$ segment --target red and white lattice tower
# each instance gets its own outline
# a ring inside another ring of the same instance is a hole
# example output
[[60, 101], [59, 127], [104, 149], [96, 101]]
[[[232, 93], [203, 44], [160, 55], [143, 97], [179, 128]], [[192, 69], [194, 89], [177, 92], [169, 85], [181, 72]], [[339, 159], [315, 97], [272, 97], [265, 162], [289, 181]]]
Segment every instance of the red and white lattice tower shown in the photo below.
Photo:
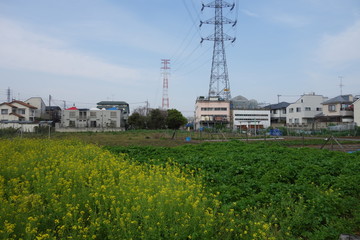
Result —
[[170, 70], [169, 63], [170, 65], [170, 59], [162, 59], [161, 61], [162, 65], [161, 70], [162, 68], [163, 84], [163, 88], [162, 105], [162, 109], [163, 109], [167, 110], [169, 107], [168, 86], [168, 82], [169, 72], [168, 70]]

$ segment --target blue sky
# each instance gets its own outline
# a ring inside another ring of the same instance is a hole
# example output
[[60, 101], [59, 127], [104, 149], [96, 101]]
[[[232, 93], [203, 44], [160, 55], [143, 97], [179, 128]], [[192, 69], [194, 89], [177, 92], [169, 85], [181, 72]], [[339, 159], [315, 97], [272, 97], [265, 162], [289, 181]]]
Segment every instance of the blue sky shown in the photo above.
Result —
[[[169, 85], [170, 108], [180, 109], [187, 116], [192, 116], [196, 97], [206, 95], [208, 91], [213, 42], [205, 41], [200, 45], [201, 38], [211, 34], [212, 26], [204, 25], [199, 29], [199, 21], [211, 18], [214, 11], [206, 7], [201, 14], [201, 1], [195, 0], [28, 0], [0, 0], [0, 102], [6, 101], [6, 89], [10, 86], [14, 98], [24, 100], [33, 96], [41, 96], [47, 103], [49, 94], [54, 100], [52, 104], [63, 104], [62, 100], [66, 101], [67, 106], [92, 107], [98, 102], [104, 100], [120, 100], [129, 102], [132, 109], [144, 105], [147, 100], [152, 108], [161, 106], [162, 90], [161, 59], [171, 59]], [[241, 95], [262, 103], [277, 103], [279, 94], [279, 100], [292, 102], [302, 94], [312, 92], [332, 98], [340, 94], [340, 75], [343, 82], [342, 94], [360, 94], [360, 0], [235, 0], [237, 6], [231, 13], [224, 9], [224, 15], [239, 22], [235, 28], [225, 27], [226, 34], [237, 37], [235, 43], [226, 42], [226, 52], [232, 97]]]

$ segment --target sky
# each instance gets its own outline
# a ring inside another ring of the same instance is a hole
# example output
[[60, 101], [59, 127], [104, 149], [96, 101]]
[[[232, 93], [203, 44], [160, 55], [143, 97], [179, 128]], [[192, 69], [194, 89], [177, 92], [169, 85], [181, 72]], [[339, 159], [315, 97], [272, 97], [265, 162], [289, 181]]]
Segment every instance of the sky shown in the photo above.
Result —
[[[202, 5], [212, 1], [185, 0], [0, 0], [0, 102], [6, 101], [8, 87], [14, 99], [25, 100], [31, 97], [42, 97], [47, 105], [51, 94], [51, 105], [84, 107], [89, 108], [104, 100], [129, 102], [131, 110], [145, 106], [147, 101], [152, 108], [161, 107], [163, 91], [162, 59], [170, 59], [169, 82], [168, 92], [170, 107], [180, 110], [185, 116], [193, 116], [197, 96], [208, 96], [213, 46], [211, 41], [199, 42], [213, 33], [213, 26], [204, 23], [200, 29], [200, 22], [214, 17], [214, 8], [205, 8], [201, 11]], [[283, 101], [294, 102], [303, 94], [313, 92], [330, 98], [342, 94], [360, 95], [360, 0], [227, 0], [237, 5], [234, 9], [224, 8], [223, 15], [230, 19], [237, 20], [236, 26], [224, 25], [225, 33], [236, 38], [235, 42], [226, 41], [225, 46], [231, 93], [232, 97], [240, 95], [264, 104], [271, 104]]]

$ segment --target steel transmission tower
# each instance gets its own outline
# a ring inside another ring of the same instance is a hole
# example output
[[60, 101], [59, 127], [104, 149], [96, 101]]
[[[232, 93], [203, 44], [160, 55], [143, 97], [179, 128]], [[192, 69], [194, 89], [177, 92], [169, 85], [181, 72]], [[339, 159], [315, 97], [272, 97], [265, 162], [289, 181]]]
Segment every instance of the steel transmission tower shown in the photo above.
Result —
[[161, 61], [163, 65], [162, 65], [161, 69], [164, 71], [162, 72], [163, 78], [163, 88], [162, 105], [162, 109], [166, 109], [165, 110], [169, 108], [169, 104], [168, 89], [168, 78], [169, 74], [168, 70], [170, 69], [169, 65], [170, 63], [170, 59], [162, 59]]
[[205, 21], [200, 21], [200, 28], [204, 24], [214, 24], [214, 34], [207, 37], [201, 39], [201, 43], [205, 40], [214, 41], [211, 72], [209, 88], [209, 96], [218, 96], [226, 100], [230, 100], [231, 96], [227, 65], [226, 60], [224, 41], [230, 41], [234, 42], [236, 38], [230, 36], [225, 33], [223, 29], [224, 24], [232, 24], [233, 28], [235, 26], [237, 21], [234, 21], [223, 16], [223, 8], [230, 8], [231, 12], [234, 8], [236, 3], [230, 4], [225, 1], [221, 0], [216, 0], [207, 4], [203, 4], [201, 11], [203, 11], [205, 7], [211, 8], [215, 8], [215, 17], [212, 18]]

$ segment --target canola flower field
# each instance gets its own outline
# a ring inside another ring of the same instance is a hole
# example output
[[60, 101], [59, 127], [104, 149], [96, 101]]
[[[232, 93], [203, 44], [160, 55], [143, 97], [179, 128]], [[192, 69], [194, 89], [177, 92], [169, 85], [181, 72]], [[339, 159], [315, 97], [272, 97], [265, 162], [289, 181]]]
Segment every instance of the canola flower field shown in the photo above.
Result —
[[209, 143], [176, 147], [101, 147], [71, 140], [14, 139], [0, 141], [0, 239], [250, 239], [337, 239], [341, 233], [359, 234], [360, 228], [360, 153], [351, 154], [304, 148], [294, 149], [268, 144], [248, 144], [236, 141], [221, 143]]
[[13, 140], [1, 140], [0, 149], [0, 239], [191, 239], [232, 238], [233, 233], [234, 211], [219, 212], [220, 204], [216, 195], [207, 193], [200, 178], [183, 171], [175, 164], [157, 165], [139, 164], [125, 160], [123, 156], [117, 156], [94, 145], [88, 145], [73, 141], [27, 140], [17, 139]]

